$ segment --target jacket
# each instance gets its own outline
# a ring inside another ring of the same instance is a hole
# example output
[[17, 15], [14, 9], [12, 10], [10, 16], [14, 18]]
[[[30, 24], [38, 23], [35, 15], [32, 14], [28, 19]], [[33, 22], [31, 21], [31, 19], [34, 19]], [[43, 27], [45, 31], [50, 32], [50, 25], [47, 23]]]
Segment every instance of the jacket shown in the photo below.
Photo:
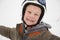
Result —
[[[50, 25], [47, 24], [43, 22], [40, 23], [32, 28], [28, 30], [25, 31], [24, 23], [21, 23], [17, 24], [16, 28], [9, 28], [5, 26], [0, 26], [0, 35], [4, 36], [12, 40], [60, 40], [60, 37], [57, 36], [53, 34], [49, 31], [49, 28], [51, 28]], [[26, 31], [27, 31], [27, 32], [26, 33]]]

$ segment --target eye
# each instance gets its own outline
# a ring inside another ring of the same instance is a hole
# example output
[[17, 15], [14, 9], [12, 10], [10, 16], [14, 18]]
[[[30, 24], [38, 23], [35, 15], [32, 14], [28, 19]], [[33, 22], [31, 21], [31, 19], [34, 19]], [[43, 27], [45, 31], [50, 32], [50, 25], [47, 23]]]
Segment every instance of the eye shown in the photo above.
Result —
[[26, 11], [30, 14], [31, 14], [31, 11]]
[[39, 14], [34, 14], [35, 16], [39, 16]]

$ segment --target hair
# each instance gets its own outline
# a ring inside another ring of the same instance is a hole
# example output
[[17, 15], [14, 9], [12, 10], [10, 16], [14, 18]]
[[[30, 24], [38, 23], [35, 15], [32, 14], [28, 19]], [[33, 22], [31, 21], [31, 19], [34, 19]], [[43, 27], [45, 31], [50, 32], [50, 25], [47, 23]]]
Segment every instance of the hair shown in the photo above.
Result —
[[37, 23], [35, 24], [34, 25], [34, 26], [38, 24], [39, 24], [39, 23], [44, 15], [44, 13], [45, 11], [43, 7], [37, 4], [33, 3], [27, 3], [23, 6], [22, 15], [22, 19], [25, 24], [26, 24], [24, 20], [24, 17], [26, 9], [29, 5], [33, 5], [38, 7], [41, 8], [41, 12], [42, 11]]

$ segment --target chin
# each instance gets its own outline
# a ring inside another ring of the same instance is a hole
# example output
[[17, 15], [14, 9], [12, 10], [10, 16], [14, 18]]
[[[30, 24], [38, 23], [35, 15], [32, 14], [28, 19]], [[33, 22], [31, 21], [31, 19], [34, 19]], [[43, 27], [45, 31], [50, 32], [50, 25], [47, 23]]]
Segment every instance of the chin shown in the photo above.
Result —
[[34, 24], [27, 23], [25, 24], [32, 26], [36, 24]]
[[35, 21], [34, 24], [30, 23], [31, 22], [24, 21], [25, 24], [31, 26], [32, 26], [36, 25]]
[[28, 25], [32, 25], [34, 24], [25, 23]]

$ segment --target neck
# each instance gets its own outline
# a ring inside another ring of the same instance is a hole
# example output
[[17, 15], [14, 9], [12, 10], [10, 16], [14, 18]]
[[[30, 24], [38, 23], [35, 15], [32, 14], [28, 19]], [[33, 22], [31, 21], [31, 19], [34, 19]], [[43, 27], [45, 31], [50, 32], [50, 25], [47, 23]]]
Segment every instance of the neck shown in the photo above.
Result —
[[31, 29], [32, 27], [33, 26], [27, 25], [25, 23], [25, 28], [27, 29]]

